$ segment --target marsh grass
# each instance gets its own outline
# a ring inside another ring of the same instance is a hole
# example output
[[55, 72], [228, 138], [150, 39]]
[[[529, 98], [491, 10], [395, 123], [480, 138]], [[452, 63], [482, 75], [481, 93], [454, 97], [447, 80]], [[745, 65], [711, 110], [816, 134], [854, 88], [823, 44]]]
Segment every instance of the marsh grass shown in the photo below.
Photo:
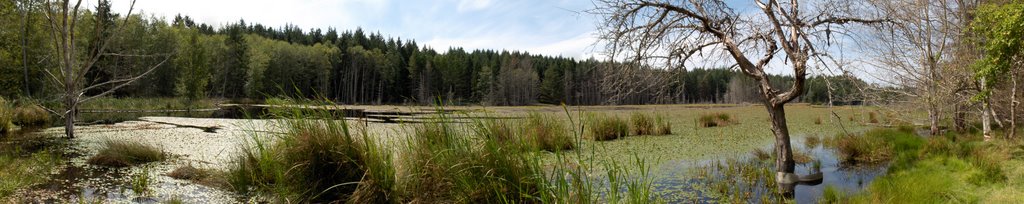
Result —
[[[775, 150], [773, 149], [770, 151], [760, 148], [758, 148], [751, 151], [752, 159], [760, 161], [766, 161], [770, 160], [774, 161], [775, 155]], [[809, 163], [815, 161], [813, 157], [808, 152], [802, 151], [792, 151], [794, 161], [799, 164], [804, 164]]]
[[712, 113], [704, 113], [700, 114], [697, 120], [700, 127], [720, 127], [727, 126], [732, 124], [737, 123], [730, 114], [719, 112], [714, 112]]
[[754, 150], [750, 153], [754, 156], [753, 157], [759, 160], [767, 160], [773, 158], [773, 157], [772, 153], [769, 152], [764, 149], [760, 148], [758, 148]]
[[150, 188], [153, 178], [149, 174], [149, 168], [142, 168], [142, 171], [135, 174], [130, 177], [132, 177], [131, 184], [131, 189], [133, 193], [140, 196], [144, 196], [148, 195], [152, 192]]
[[823, 190], [823, 191], [820, 201], [819, 199], [819, 203], [824, 204], [836, 204], [841, 203], [843, 197], [845, 197], [844, 193], [839, 189], [831, 185], [826, 185]]
[[870, 123], [875, 124], [879, 123], [877, 112], [871, 111], [868, 116], [869, 116], [868, 121]]
[[328, 111], [296, 107], [298, 108], [283, 109], [276, 113], [287, 118], [277, 121], [285, 133], [270, 135], [251, 134], [250, 141], [241, 149], [242, 154], [236, 158], [235, 164], [227, 174], [227, 181], [235, 189], [244, 193], [269, 193], [280, 202], [345, 202], [368, 203], [388, 203], [392, 201], [388, 194], [395, 186], [394, 169], [390, 151], [381, 147], [364, 132], [360, 133], [351, 132], [347, 123], [341, 120], [327, 120], [315, 119], [330, 116]]
[[[571, 150], [576, 146], [574, 138], [568, 134], [568, 130], [562, 121], [550, 115], [538, 113], [530, 113], [527, 117], [524, 126], [520, 128], [524, 131], [523, 136], [526, 138], [531, 146], [536, 149], [552, 152], [556, 152], [564, 150]], [[502, 133], [496, 133], [500, 135]]]
[[[535, 114], [523, 121], [474, 119], [466, 123], [457, 123], [446, 114], [438, 114], [428, 122], [406, 126], [409, 134], [392, 149], [382, 147], [366, 132], [350, 132], [343, 121], [317, 120], [320, 115], [305, 113], [292, 114], [277, 112], [285, 118], [279, 121], [285, 132], [272, 135], [253, 135], [226, 176], [234, 188], [249, 195], [268, 195], [278, 202], [413, 203], [592, 203], [607, 202], [648, 203], [657, 202], [650, 176], [650, 163], [642, 159], [626, 165], [604, 163], [598, 164], [591, 163], [593, 155], [588, 156], [580, 151], [564, 151], [558, 154], [549, 154], [536, 151], [538, 135], [564, 134], [565, 136], [542, 136], [572, 141], [579, 145], [584, 127], [579, 121], [569, 118], [570, 129], [552, 116]], [[607, 177], [594, 177], [595, 166], [602, 166]], [[628, 124], [620, 120], [622, 126], [628, 131]], [[615, 190], [615, 196], [604, 193]], [[557, 158], [549, 159], [545, 155], [552, 155]]]
[[14, 124], [22, 126], [35, 127], [44, 127], [50, 125], [51, 119], [49, 112], [42, 107], [36, 104], [25, 104], [18, 107], [14, 109], [15, 118], [14, 119]]
[[714, 202], [725, 203], [750, 203], [754, 202], [765, 203], [784, 203], [787, 201], [785, 196], [779, 192], [775, 179], [775, 173], [773, 170], [773, 161], [769, 160], [762, 160], [756, 159], [743, 160], [729, 159], [722, 161], [717, 161], [691, 170], [690, 174], [695, 176], [698, 182], [696, 186], [714, 195], [717, 200]]
[[640, 136], [641, 135], [650, 135], [654, 134], [655, 128], [655, 121], [651, 116], [644, 113], [638, 112], [633, 112], [630, 119], [631, 123], [631, 129], [634, 135]]
[[820, 117], [816, 117], [814, 121], [814, 124], [817, 125], [821, 125], [823, 122], [821, 117], [819, 116]]
[[137, 142], [120, 140], [114, 140], [109, 138], [104, 140], [102, 149], [95, 155], [89, 158], [87, 162], [93, 165], [112, 167], [125, 167], [152, 162], [162, 161], [166, 159], [167, 155], [160, 149], [154, 146]]
[[1013, 150], [1020, 147], [1019, 141], [984, 142], [976, 135], [964, 135], [948, 134], [930, 137], [919, 145], [915, 145], [910, 139], [892, 139], [897, 156], [891, 165], [889, 173], [877, 179], [862, 193], [839, 199], [848, 203], [876, 203], [880, 202], [899, 203], [976, 203], [1007, 202], [999, 199], [1013, 198], [1020, 191], [1018, 186], [1006, 184], [1008, 180], [1013, 180], [1005, 172], [1008, 167], [1020, 163], [1010, 156]]
[[668, 135], [672, 134], [672, 126], [669, 120], [665, 118], [665, 116], [661, 114], [656, 114], [655, 117], [655, 122], [656, 128], [654, 132], [655, 135]]
[[604, 141], [613, 140], [627, 136], [629, 132], [629, 126], [625, 120], [615, 116], [609, 116], [601, 114], [592, 114], [588, 116], [588, 132], [590, 138], [596, 141]]
[[179, 167], [166, 174], [166, 176], [176, 179], [182, 180], [199, 181], [203, 181], [211, 177], [215, 174], [214, 170], [198, 168], [190, 164], [186, 165], [180, 166]]
[[58, 155], [47, 150], [37, 152], [26, 155], [20, 152], [9, 152], [3, 149], [0, 153], [0, 198], [5, 198], [11, 195], [17, 190], [41, 183], [47, 180], [49, 172], [61, 164], [61, 160]]
[[809, 148], [807, 149], [812, 149], [817, 147], [821, 144], [822, 138], [817, 135], [810, 135], [805, 138], [804, 143], [805, 147]]

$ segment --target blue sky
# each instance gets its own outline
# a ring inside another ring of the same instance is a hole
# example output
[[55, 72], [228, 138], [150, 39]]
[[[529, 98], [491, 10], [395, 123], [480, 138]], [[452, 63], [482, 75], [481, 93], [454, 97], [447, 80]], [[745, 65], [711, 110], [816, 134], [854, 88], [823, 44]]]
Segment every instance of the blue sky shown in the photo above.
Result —
[[[452, 46], [470, 49], [500, 49], [528, 51], [532, 53], [580, 58], [594, 56], [596, 38], [594, 34], [597, 17], [583, 12], [594, 7], [590, 0], [439, 0], [435, 1], [361, 0], [297, 0], [291, 1], [269, 0], [137, 0], [136, 11], [142, 11], [146, 14], [169, 19], [179, 13], [190, 16], [200, 22], [217, 26], [242, 19], [249, 23], [255, 22], [274, 27], [279, 27], [289, 23], [297, 25], [305, 29], [334, 27], [340, 30], [349, 30], [358, 27], [371, 32], [378, 31], [386, 36], [414, 39], [421, 45], [428, 45], [440, 51]], [[130, 0], [112, 0], [114, 10], [123, 13], [127, 11]], [[91, 5], [96, 2], [87, 0]]]

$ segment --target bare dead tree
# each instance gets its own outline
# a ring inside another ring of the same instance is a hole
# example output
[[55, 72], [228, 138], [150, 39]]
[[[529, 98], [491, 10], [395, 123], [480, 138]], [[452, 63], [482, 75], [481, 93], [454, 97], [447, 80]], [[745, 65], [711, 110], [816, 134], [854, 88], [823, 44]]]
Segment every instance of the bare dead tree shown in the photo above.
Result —
[[[50, 30], [50, 35], [53, 39], [55, 55], [59, 57], [59, 67], [56, 74], [47, 70], [49, 74], [54, 80], [58, 87], [64, 90], [62, 97], [64, 110], [56, 113], [65, 119], [65, 133], [68, 138], [74, 138], [74, 124], [77, 108], [79, 104], [107, 95], [142, 78], [169, 60], [171, 56], [167, 54], [161, 55], [134, 55], [111, 53], [106, 53], [106, 48], [112, 38], [103, 39], [92, 54], [88, 51], [83, 54], [77, 44], [77, 38], [76, 27], [80, 21], [79, 17], [82, 0], [78, 0], [72, 4], [71, 0], [55, 1], [47, 0], [43, 6], [43, 10]], [[148, 68], [143, 72], [136, 75], [103, 82], [88, 83], [85, 76], [101, 56], [144, 57], [161, 57], [165, 58], [157, 64]], [[108, 86], [112, 87], [93, 96], [85, 96], [86, 91]], [[127, 14], [124, 18], [122, 25], [126, 24], [131, 15], [135, 4], [133, 0]], [[113, 32], [114, 36], [120, 32]]]
[[[663, 67], [683, 66], [692, 62], [690, 57], [706, 54], [722, 56], [747, 76], [756, 81], [765, 107], [770, 116], [772, 131], [775, 137], [777, 179], [779, 183], [790, 184], [796, 182], [795, 167], [785, 114], [784, 105], [800, 96], [804, 91], [808, 63], [823, 62], [829, 51], [826, 47], [832, 37], [851, 23], [872, 24], [886, 22], [881, 19], [853, 17], [855, 6], [846, 1], [818, 1], [802, 4], [798, 1], [756, 0], [752, 2], [756, 10], [745, 12], [721, 0], [696, 0], [680, 1], [658, 0], [598, 0], [596, 9], [591, 12], [604, 17], [600, 30], [602, 40], [607, 42], [607, 48], [612, 58], [650, 66]], [[765, 70], [778, 58], [794, 71], [792, 86], [784, 90], [773, 88]]]
[[[939, 123], [943, 117], [945, 105], [960, 105], [967, 102], [959, 99], [973, 88], [974, 83], [970, 75], [969, 66], [977, 54], [965, 47], [963, 34], [970, 22], [969, 17], [962, 12], [977, 5], [977, 1], [971, 0], [873, 0], [869, 3], [880, 12], [892, 19], [893, 23], [876, 30], [869, 31], [867, 37], [874, 41], [865, 47], [871, 59], [867, 63], [878, 69], [875, 76], [876, 80], [900, 87], [899, 89], [884, 89], [889, 91], [915, 99], [916, 107], [924, 107], [929, 114], [928, 122], [932, 135], [940, 134]], [[954, 101], [963, 103], [948, 103]]]

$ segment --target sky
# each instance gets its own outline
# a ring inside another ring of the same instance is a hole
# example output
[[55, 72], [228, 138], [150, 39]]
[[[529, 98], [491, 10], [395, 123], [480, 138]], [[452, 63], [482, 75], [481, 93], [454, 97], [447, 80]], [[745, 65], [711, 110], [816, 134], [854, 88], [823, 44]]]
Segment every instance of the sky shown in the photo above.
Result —
[[[462, 47], [468, 50], [478, 49], [517, 50], [538, 54], [569, 57], [580, 59], [596, 56], [595, 37], [597, 17], [585, 12], [594, 6], [590, 0], [444, 0], [429, 1], [409, 0], [294, 0], [290, 1], [272, 0], [136, 0], [135, 11], [169, 20], [178, 14], [188, 15], [198, 22], [218, 26], [244, 19], [248, 23], [257, 23], [277, 28], [291, 23], [304, 29], [333, 27], [340, 31], [360, 28], [368, 32], [378, 32], [386, 36], [400, 38], [404, 40], [413, 39], [419, 44], [429, 46], [441, 52], [451, 47]], [[131, 0], [111, 0], [114, 12], [127, 13]], [[91, 8], [95, 8], [96, 1], [86, 1]]]
[[[526, 51], [535, 54], [570, 57], [580, 60], [590, 58], [606, 59], [597, 37], [597, 24], [601, 17], [585, 12], [595, 7], [592, 0], [362, 0], [137, 0], [133, 14], [143, 13], [170, 21], [177, 14], [187, 15], [200, 23], [205, 23], [217, 27], [243, 19], [248, 23], [257, 23], [277, 28], [292, 24], [304, 29], [319, 28], [326, 30], [329, 26], [341, 31], [360, 28], [368, 32], [378, 32], [387, 37], [415, 40], [420, 46], [428, 46], [442, 53], [453, 47], [461, 47], [468, 50], [481, 49]], [[773, 74], [792, 75], [794, 71], [782, 60], [773, 60], [766, 71]], [[754, 5], [750, 2], [737, 0], [725, 1], [741, 13], [756, 12]], [[131, 0], [111, 0], [114, 12], [123, 14], [128, 11]], [[708, 67], [728, 66], [719, 60], [698, 60], [691, 62]], [[836, 74], [839, 72], [811, 69], [812, 74]], [[96, 0], [83, 0], [91, 10], [95, 7]]]

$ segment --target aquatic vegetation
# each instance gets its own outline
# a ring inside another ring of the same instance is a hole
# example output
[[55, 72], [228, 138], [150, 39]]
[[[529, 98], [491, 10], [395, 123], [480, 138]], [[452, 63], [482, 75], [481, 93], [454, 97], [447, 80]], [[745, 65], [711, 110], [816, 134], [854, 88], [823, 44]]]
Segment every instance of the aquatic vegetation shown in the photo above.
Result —
[[841, 190], [835, 188], [834, 186], [829, 185], [824, 188], [821, 199], [820, 198], [819, 203], [824, 204], [835, 204], [840, 203], [841, 199], [845, 196]]
[[541, 196], [546, 182], [542, 177], [542, 169], [529, 152], [520, 152], [518, 148], [508, 148], [510, 143], [489, 139], [485, 139], [474, 145], [473, 138], [497, 138], [499, 137], [478, 134], [494, 132], [475, 130], [473, 128], [487, 127], [483, 125], [474, 125], [465, 129], [450, 125], [443, 116], [435, 122], [417, 125], [402, 155], [407, 155], [403, 161], [404, 170], [397, 174], [402, 180], [404, 200], [430, 203], [439, 202], [474, 203], [519, 203], [533, 200]]
[[88, 159], [88, 164], [112, 167], [125, 167], [152, 162], [162, 161], [167, 158], [166, 154], [160, 149], [154, 146], [137, 142], [108, 139], [104, 140], [102, 149], [95, 155]]
[[821, 143], [822, 138], [817, 135], [811, 135], [806, 137], [805, 136], [804, 144], [806, 148], [812, 149], [818, 147]]
[[[538, 113], [530, 113], [527, 117], [523, 127], [519, 129], [524, 130], [523, 136], [529, 141], [530, 146], [536, 149], [552, 152], [555, 152], [565, 150], [572, 150], [575, 146], [575, 139], [567, 133], [567, 129], [562, 121], [549, 115]], [[502, 133], [498, 133], [497, 134], [502, 135]]]
[[47, 179], [49, 172], [62, 162], [59, 156], [46, 150], [26, 155], [18, 152], [7, 152], [0, 150], [0, 199], [9, 196], [17, 190], [41, 183]]
[[656, 114], [655, 117], [655, 122], [656, 128], [653, 133], [655, 135], [668, 135], [672, 134], [672, 126], [669, 120], [668, 120], [661, 114]]
[[190, 164], [188, 165], [181, 166], [166, 174], [168, 176], [175, 179], [186, 180], [191, 180], [196, 181], [201, 180], [207, 178], [212, 174], [210, 170], [197, 168]]
[[51, 120], [50, 114], [42, 107], [38, 105], [34, 104], [28, 104], [26, 105], [21, 105], [14, 109], [15, 117], [13, 123], [17, 125], [37, 127], [42, 126], [46, 126], [50, 124]]
[[640, 112], [634, 112], [631, 116], [630, 120], [632, 125], [631, 129], [632, 129], [633, 134], [638, 136], [643, 135], [653, 135], [655, 127], [654, 120], [651, 116]]
[[917, 151], [920, 147], [924, 145], [925, 141], [911, 132], [907, 132], [893, 129], [876, 129], [860, 134], [844, 134], [831, 138], [827, 145], [836, 148], [837, 153], [841, 156], [842, 160], [849, 163], [856, 163], [875, 164], [888, 161], [896, 156], [897, 152]]
[[609, 116], [597, 114], [591, 114], [588, 118], [588, 132], [591, 139], [598, 141], [603, 141], [612, 140], [627, 136], [629, 131], [629, 127], [626, 121], [616, 116]]
[[823, 122], [821, 117], [819, 116], [820, 117], [816, 117], [814, 121], [814, 124], [819, 125], [823, 123], [821, 122]]
[[773, 157], [772, 153], [765, 150], [765, 149], [758, 148], [754, 150], [751, 153], [754, 157], [760, 160], [765, 160], [773, 158]]
[[242, 154], [236, 160], [236, 164], [228, 173], [228, 181], [236, 190], [244, 192], [270, 192], [280, 201], [326, 202], [345, 201], [361, 203], [386, 203], [391, 198], [386, 195], [394, 186], [394, 167], [391, 163], [391, 153], [377, 145], [374, 140], [368, 139], [365, 132], [358, 134], [351, 132], [346, 121], [307, 119], [331, 113], [309, 109], [300, 109], [296, 108], [286, 117], [295, 119], [281, 119], [281, 123], [286, 132], [270, 139], [254, 133], [250, 142], [242, 148]]
[[723, 161], [721, 160], [696, 168], [689, 173], [696, 176], [698, 187], [705, 189], [712, 193], [718, 202], [727, 203], [744, 203], [757, 202], [778, 203], [785, 202], [786, 198], [778, 189], [775, 179], [775, 173], [772, 169], [773, 161], [752, 159], [746, 160], [727, 159]]
[[149, 174], [149, 168], [142, 168], [142, 171], [132, 175], [131, 186], [131, 191], [137, 195], [147, 195], [153, 191], [150, 188], [153, 178]]
[[0, 97], [0, 135], [4, 135], [9, 132], [14, 128], [13, 122], [15, 118], [15, 115], [8, 101]]
[[736, 122], [730, 114], [719, 112], [715, 112], [713, 113], [702, 113], [698, 118], [698, 123], [700, 127], [718, 127], [727, 126], [736, 123]]

